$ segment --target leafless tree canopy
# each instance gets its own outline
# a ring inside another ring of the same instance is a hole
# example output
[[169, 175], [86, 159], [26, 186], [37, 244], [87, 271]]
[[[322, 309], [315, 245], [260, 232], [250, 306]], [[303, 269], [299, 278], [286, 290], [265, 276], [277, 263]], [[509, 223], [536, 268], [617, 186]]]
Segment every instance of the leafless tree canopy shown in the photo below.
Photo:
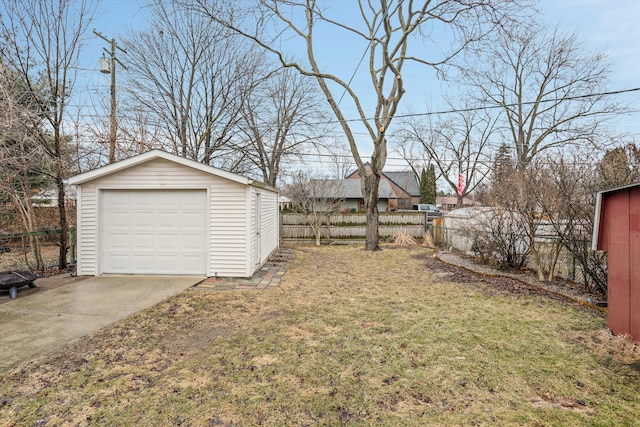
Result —
[[340, 180], [329, 179], [304, 171], [299, 171], [293, 175], [292, 179], [283, 192], [291, 201], [291, 205], [293, 210], [307, 215], [307, 222], [315, 234], [316, 245], [320, 245], [321, 239], [322, 226], [327, 223], [330, 214], [336, 210], [336, 208], [342, 200], [339, 195], [343, 193], [342, 188], [342, 184]]
[[93, 17], [94, 3], [88, 0], [73, 2], [69, 0], [50, 1], [46, 0], [9, 0], [4, 2], [0, 22], [0, 60], [24, 82], [26, 91], [35, 98], [39, 98], [39, 113], [43, 119], [44, 125], [33, 129], [35, 137], [53, 164], [51, 175], [58, 193], [58, 206], [60, 222], [60, 245], [59, 268], [65, 268], [67, 264], [66, 256], [68, 231], [64, 183], [68, 161], [68, 152], [64, 127], [68, 103], [73, 89], [80, 47]]
[[122, 59], [129, 71], [129, 108], [140, 114], [150, 128], [160, 128], [160, 139], [166, 144], [164, 148], [186, 157], [207, 163], [215, 163], [216, 154], [234, 135], [242, 102], [241, 97], [252, 83], [246, 79], [254, 76], [260, 58], [248, 48], [242, 39], [231, 37], [228, 30], [219, 25], [212, 24], [210, 20], [176, 6], [173, 2], [158, 0], [150, 4], [151, 24], [148, 29], [133, 32], [124, 38], [122, 44], [127, 53]]
[[465, 78], [472, 83], [478, 93], [477, 102], [500, 113], [504, 139], [514, 150], [518, 165], [526, 165], [538, 155], [546, 151], [559, 150], [569, 145], [580, 146], [597, 143], [602, 140], [602, 131], [607, 119], [624, 110], [613, 99], [602, 94], [606, 91], [609, 73], [609, 63], [604, 53], [591, 51], [578, 41], [576, 34], [565, 34], [556, 29], [548, 30], [533, 23], [522, 23], [516, 32], [502, 33], [496, 43], [483, 47], [467, 66]]
[[[451, 1], [391, 2], [384, 0], [377, 2], [358, 1], [358, 18], [349, 22], [316, 0], [298, 1], [263, 0], [252, 2], [254, 13], [247, 19], [240, 22], [232, 12], [226, 15], [211, 12], [214, 2], [204, 0], [184, 3], [250, 40], [277, 57], [283, 66], [293, 68], [303, 75], [315, 78], [330, 108], [341, 127], [361, 176], [363, 196], [367, 213], [367, 233], [365, 250], [379, 250], [377, 199], [381, 173], [387, 158], [387, 133], [406, 90], [402, 73], [405, 66], [409, 61], [437, 68], [442, 66], [472, 43], [478, 40], [497, 23], [504, 23], [507, 18], [505, 6], [516, 2], [490, 1]], [[316, 32], [325, 29], [359, 40], [366, 53], [370, 87], [366, 94], [375, 98], [372, 110], [363, 104], [363, 95], [356, 91], [349, 80], [328, 72], [316, 51], [322, 41], [315, 37]], [[347, 96], [350, 105], [357, 111], [358, 125], [364, 127], [372, 154], [368, 174], [353, 127], [341, 103], [342, 96]], [[423, 47], [430, 44], [432, 32], [448, 33], [453, 41], [445, 50], [435, 48], [425, 55]], [[299, 43], [306, 48], [306, 58], [299, 61], [281, 47], [292, 43]]]
[[239, 128], [241, 135], [234, 147], [246, 157], [262, 175], [263, 182], [273, 186], [277, 184], [281, 165], [290, 158], [309, 151], [314, 145], [321, 144], [325, 138], [327, 126], [322, 123], [327, 121], [323, 109], [317, 107], [320, 102], [317, 89], [313, 82], [288, 68], [280, 68], [259, 81], [251, 92], [246, 94], [241, 108]]
[[[479, 186], [490, 173], [490, 160], [493, 153], [492, 143], [496, 137], [497, 131], [497, 119], [486, 111], [472, 109], [467, 106], [437, 120], [425, 120], [415, 117], [403, 121], [404, 127], [400, 137], [400, 152], [407, 156], [414, 157], [416, 149], [425, 153], [429, 163], [435, 164], [441, 177], [448, 185], [452, 193], [458, 194], [458, 206], [462, 206], [462, 200]], [[461, 195], [457, 191], [459, 173], [463, 175], [464, 181]]]
[[[308, 79], [287, 70], [247, 40], [205, 15], [172, 1], [156, 0], [150, 5], [151, 28], [131, 33], [122, 41], [127, 54], [123, 58], [129, 68], [128, 121], [125, 131], [141, 141], [149, 129], [164, 148], [189, 158], [236, 172], [260, 177], [265, 183], [276, 186], [281, 164], [310, 144], [320, 142], [321, 128], [316, 125], [326, 120], [318, 107], [317, 90]], [[209, 13], [217, 15], [223, 1], [210, 4]], [[239, 5], [234, 4], [225, 10], [232, 11]]]

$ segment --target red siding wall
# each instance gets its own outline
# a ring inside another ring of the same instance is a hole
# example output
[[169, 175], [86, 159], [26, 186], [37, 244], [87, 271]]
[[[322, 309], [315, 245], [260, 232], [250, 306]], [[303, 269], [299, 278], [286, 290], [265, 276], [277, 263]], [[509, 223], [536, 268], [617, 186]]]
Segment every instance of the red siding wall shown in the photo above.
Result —
[[640, 341], [640, 187], [633, 187], [610, 192], [603, 195], [600, 223], [599, 241], [601, 249], [608, 251], [608, 328], [616, 334], [630, 334], [635, 341]]
[[629, 232], [630, 236], [630, 248], [629, 252], [631, 297], [630, 295], [630, 332], [635, 341], [640, 341], [640, 187], [636, 187], [630, 190]]

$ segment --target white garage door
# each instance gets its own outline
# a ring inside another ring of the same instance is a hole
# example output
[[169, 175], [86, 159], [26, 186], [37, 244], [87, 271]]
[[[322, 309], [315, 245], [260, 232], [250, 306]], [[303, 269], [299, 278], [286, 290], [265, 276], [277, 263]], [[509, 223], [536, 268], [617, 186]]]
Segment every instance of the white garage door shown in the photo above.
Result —
[[207, 230], [206, 211], [206, 190], [106, 190], [103, 191], [101, 215], [102, 231], [101, 238], [102, 272], [114, 274], [155, 274], [206, 275]]

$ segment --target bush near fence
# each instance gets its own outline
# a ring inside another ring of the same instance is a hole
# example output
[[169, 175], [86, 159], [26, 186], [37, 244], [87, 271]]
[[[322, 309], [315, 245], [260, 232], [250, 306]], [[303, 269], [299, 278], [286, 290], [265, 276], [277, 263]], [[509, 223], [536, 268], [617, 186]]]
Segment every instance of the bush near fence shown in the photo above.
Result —
[[[345, 243], [355, 241], [363, 241], [366, 236], [366, 213], [331, 213], [326, 218], [321, 228], [321, 243]], [[425, 212], [379, 212], [379, 238], [384, 241], [389, 239], [397, 232], [405, 231], [414, 238], [421, 239], [430, 225]], [[281, 237], [283, 241], [291, 243], [306, 243], [315, 239], [315, 234], [309, 223], [309, 215], [300, 213], [282, 213], [280, 217], [281, 221]]]
[[[390, 240], [396, 232], [404, 231], [415, 238], [421, 240], [425, 233], [429, 233], [434, 243], [439, 246], [477, 256], [472, 250], [473, 240], [466, 230], [444, 226], [444, 218], [434, 218], [433, 223], [428, 221], [425, 212], [380, 212], [379, 217], [379, 236], [382, 241]], [[331, 213], [321, 227], [321, 243], [348, 243], [364, 241], [366, 234], [366, 213]], [[309, 215], [297, 213], [281, 213], [281, 237], [284, 242], [291, 243], [307, 243], [315, 241], [315, 235], [309, 223]], [[555, 277], [582, 283], [586, 282], [581, 266], [572, 252], [562, 246], [555, 267]], [[561, 244], [556, 236], [545, 234], [537, 237], [534, 242], [540, 253], [542, 264], [547, 266], [552, 264], [552, 254]], [[536, 271], [537, 267], [533, 258], [530, 254], [526, 260], [526, 268]], [[590, 242], [585, 240], [584, 244], [589, 246]]]
[[[41, 272], [45, 270], [57, 269], [59, 262], [59, 248], [60, 230], [42, 230], [37, 232], [27, 233], [21, 233], [0, 235], [0, 271], [24, 271]], [[67, 261], [70, 265], [75, 263], [75, 228], [70, 228], [69, 233], [69, 243], [67, 253]], [[31, 239], [36, 239], [40, 247], [43, 264], [43, 269], [39, 269], [31, 248]]]
[[[558, 237], [546, 234], [535, 237], [534, 242], [539, 252], [542, 265], [547, 268], [553, 264], [552, 258], [555, 251], [559, 248], [559, 254], [555, 266], [554, 276], [560, 278], [580, 283], [586, 283], [586, 279], [584, 275], [580, 264], [574, 254], [562, 246]], [[432, 226], [432, 234], [435, 244], [450, 250], [455, 250], [470, 255], [475, 256], [480, 255], [474, 251], [472, 244], [468, 244], [471, 240], [466, 230], [448, 227], [439, 223]], [[535, 271], [538, 271], [533, 256], [529, 254], [526, 259], [525, 268]], [[588, 246], [592, 243], [586, 239], [583, 244]]]

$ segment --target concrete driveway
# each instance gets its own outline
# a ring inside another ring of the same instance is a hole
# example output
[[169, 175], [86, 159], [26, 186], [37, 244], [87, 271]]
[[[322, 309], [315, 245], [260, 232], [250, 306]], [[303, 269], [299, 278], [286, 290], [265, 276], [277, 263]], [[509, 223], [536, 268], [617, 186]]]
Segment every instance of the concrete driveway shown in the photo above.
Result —
[[181, 276], [103, 276], [93, 277], [43, 292], [21, 297], [18, 290], [18, 298], [0, 305], [0, 373], [22, 362], [57, 349], [91, 332], [122, 319], [131, 314], [151, 306], [202, 281], [205, 277]]

